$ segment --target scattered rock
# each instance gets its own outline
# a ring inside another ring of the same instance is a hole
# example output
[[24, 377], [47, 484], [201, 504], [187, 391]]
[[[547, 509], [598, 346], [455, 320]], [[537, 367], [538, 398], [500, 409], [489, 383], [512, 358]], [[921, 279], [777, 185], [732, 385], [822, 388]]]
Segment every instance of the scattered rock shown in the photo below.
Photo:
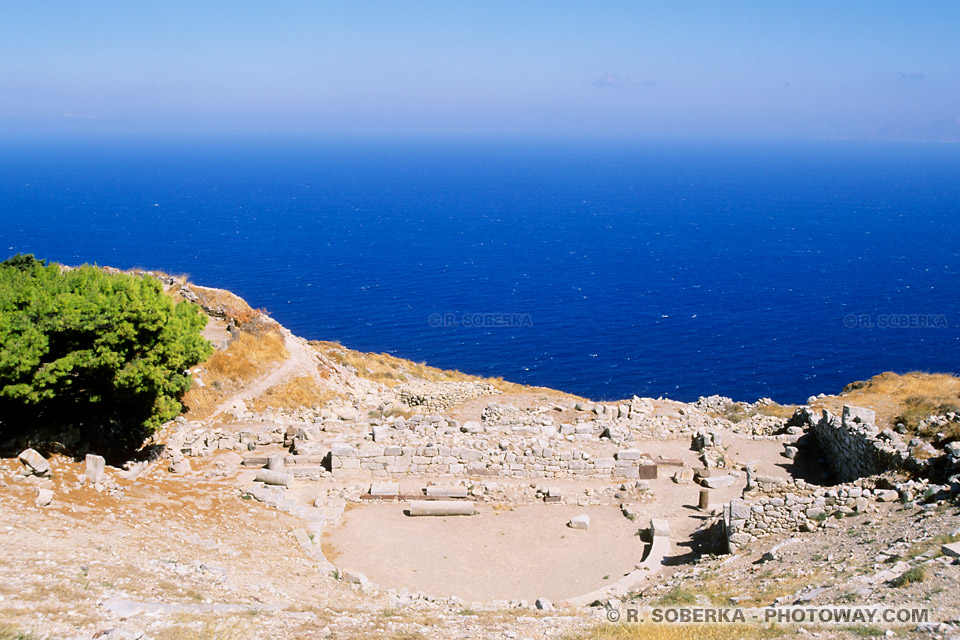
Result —
[[35, 500], [35, 504], [40, 507], [45, 507], [51, 504], [54, 496], [54, 493], [51, 489], [42, 488], [38, 490], [38, 494]]
[[589, 529], [590, 517], [586, 514], [582, 514], [571, 518], [567, 525], [571, 529], [585, 530]]
[[168, 472], [178, 475], [184, 475], [192, 472], [192, 468], [188, 459], [181, 457], [177, 457], [168, 466]]
[[32, 475], [44, 477], [51, 477], [52, 474], [49, 463], [45, 458], [32, 448], [28, 448], [20, 453], [18, 457], [21, 463], [25, 465]]

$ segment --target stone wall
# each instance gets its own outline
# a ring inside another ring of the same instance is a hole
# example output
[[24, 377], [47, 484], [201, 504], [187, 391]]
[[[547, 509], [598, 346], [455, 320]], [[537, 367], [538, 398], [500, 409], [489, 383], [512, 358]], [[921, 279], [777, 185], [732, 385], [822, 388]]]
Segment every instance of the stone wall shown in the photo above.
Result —
[[[752, 484], [741, 499], [735, 499], [725, 505], [723, 513], [724, 527], [731, 551], [752, 540], [779, 533], [816, 530], [822, 521], [831, 517], [841, 517], [865, 511], [869, 505], [868, 498], [875, 495], [871, 489], [853, 485], [828, 488], [810, 486], [801, 480], [794, 482], [760, 477], [752, 479]], [[900, 495], [894, 490], [887, 498], [897, 499]]]
[[904, 469], [923, 474], [929, 465], [926, 459], [920, 459], [912, 456], [908, 444], [903, 441], [898, 434], [890, 430], [879, 431], [875, 425], [875, 413], [871, 410], [858, 407], [844, 406], [842, 416], [835, 416], [825, 409], [819, 414], [808, 408], [800, 409], [791, 422], [809, 427], [837, 479], [843, 482], [882, 473], [889, 470]]
[[810, 485], [801, 480], [791, 481], [748, 475], [748, 486], [741, 499], [735, 499], [723, 506], [723, 525], [731, 552], [745, 543], [774, 534], [813, 531], [822, 526], [830, 526], [829, 519], [846, 517], [876, 509], [875, 502], [892, 502], [937, 501], [950, 498], [960, 493], [960, 482], [939, 484], [923, 479], [894, 483], [889, 475], [862, 479], [828, 488]]
[[478, 448], [467, 445], [449, 446], [430, 443], [423, 445], [364, 443], [335, 443], [331, 449], [331, 467], [335, 474], [339, 470], [368, 470], [375, 476], [402, 474], [455, 474], [545, 478], [557, 478], [577, 476], [603, 476], [623, 478], [645, 478], [653, 469], [644, 469], [645, 474], [641, 474], [641, 465], [648, 467], [655, 466], [653, 462], [642, 457], [640, 450], [607, 448], [603, 451], [592, 452], [579, 448], [555, 447], [532, 444], [528, 447]]
[[431, 382], [420, 380], [416, 380], [399, 385], [396, 390], [400, 400], [404, 405], [431, 412], [440, 412], [473, 399], [484, 396], [499, 394], [502, 392], [490, 383], [477, 381], [455, 382]]

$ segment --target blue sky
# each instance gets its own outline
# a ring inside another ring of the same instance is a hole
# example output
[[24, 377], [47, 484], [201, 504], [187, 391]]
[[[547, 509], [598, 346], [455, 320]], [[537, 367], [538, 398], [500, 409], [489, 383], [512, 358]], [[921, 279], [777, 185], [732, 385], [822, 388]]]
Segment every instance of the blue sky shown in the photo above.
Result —
[[934, 123], [960, 118], [960, 2], [818, 2], [563, 2], [486, 1], [482, 2], [235, 2], [0, 2], [0, 134], [167, 135], [220, 134], [301, 134], [381, 136], [740, 137], [824, 137], [856, 135], [899, 122]]

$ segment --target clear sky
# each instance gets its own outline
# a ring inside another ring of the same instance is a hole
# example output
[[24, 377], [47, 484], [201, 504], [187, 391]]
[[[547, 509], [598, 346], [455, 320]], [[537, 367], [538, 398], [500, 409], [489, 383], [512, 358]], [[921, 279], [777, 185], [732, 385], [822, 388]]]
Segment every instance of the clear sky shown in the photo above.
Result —
[[853, 135], [900, 122], [927, 124], [960, 118], [960, 3], [956, 0], [911, 2], [877, 1], [631, 2], [501, 1], [243, 1], [0, 1], [0, 134], [269, 134], [672, 137], [823, 137]]

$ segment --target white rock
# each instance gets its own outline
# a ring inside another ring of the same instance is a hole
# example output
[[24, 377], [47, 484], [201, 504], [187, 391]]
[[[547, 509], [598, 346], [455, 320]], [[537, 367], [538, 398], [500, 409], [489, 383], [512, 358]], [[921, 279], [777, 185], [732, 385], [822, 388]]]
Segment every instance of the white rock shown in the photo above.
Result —
[[395, 483], [384, 482], [380, 483], [372, 483], [369, 490], [369, 494], [373, 496], [384, 497], [397, 496], [399, 493], [399, 484]]
[[701, 485], [702, 485], [708, 488], [722, 488], [731, 486], [735, 483], [735, 479], [732, 475], [728, 475], [714, 476], [701, 479]]
[[52, 501], [54, 496], [54, 492], [49, 489], [39, 489], [38, 494], [35, 500], [35, 504], [40, 507], [44, 507], [49, 505]]
[[19, 454], [19, 460], [34, 474], [40, 476], [50, 476], [50, 467], [49, 463], [45, 458], [32, 448], [28, 448]]
[[590, 519], [587, 514], [582, 514], [572, 518], [569, 522], [567, 526], [573, 529], [586, 530], [589, 528]]
[[85, 459], [85, 476], [88, 481], [94, 483], [100, 483], [104, 482], [106, 478], [105, 469], [105, 461], [103, 457], [92, 454], [86, 454]]

